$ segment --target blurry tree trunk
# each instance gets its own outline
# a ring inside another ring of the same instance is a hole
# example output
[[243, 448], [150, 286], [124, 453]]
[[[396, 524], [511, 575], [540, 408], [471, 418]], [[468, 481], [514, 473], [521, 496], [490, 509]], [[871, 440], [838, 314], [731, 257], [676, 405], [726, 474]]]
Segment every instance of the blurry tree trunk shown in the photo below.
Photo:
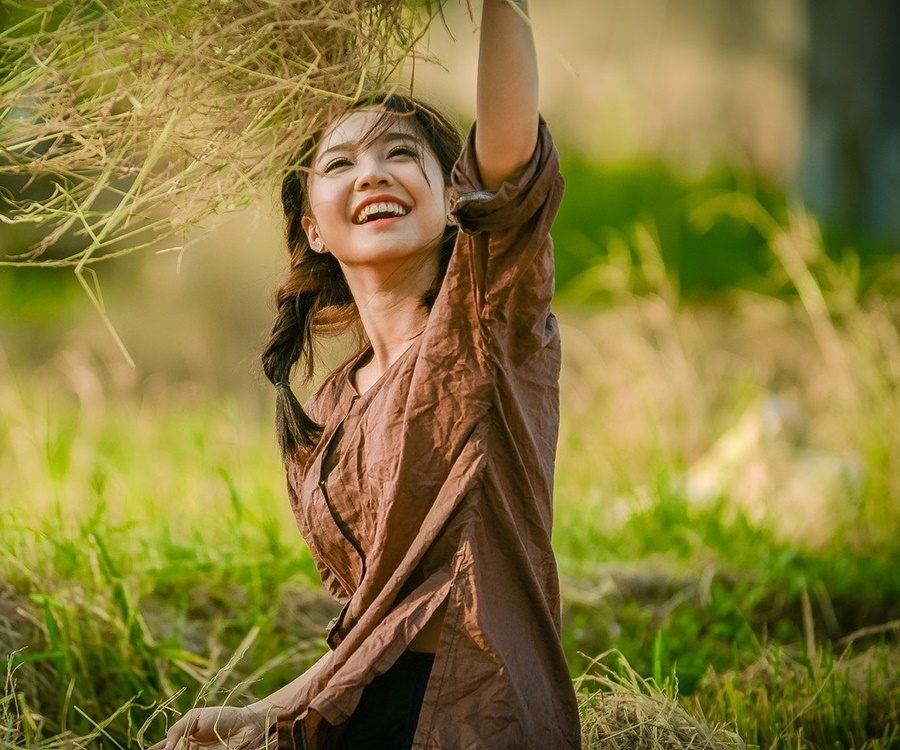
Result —
[[810, 37], [808, 68], [808, 98], [809, 114], [806, 145], [800, 170], [800, 187], [809, 208], [827, 221], [867, 233], [877, 238], [900, 241], [900, 2], [896, 0], [808, 0]]

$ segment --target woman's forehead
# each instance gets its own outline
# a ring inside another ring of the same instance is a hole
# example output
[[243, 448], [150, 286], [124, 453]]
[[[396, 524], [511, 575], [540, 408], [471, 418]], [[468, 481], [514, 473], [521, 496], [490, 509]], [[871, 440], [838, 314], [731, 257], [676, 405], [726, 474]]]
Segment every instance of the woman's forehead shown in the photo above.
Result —
[[324, 134], [318, 145], [317, 154], [343, 147], [354, 149], [364, 146], [384, 136], [400, 135], [412, 137], [418, 141], [418, 134], [410, 118], [380, 109], [366, 109], [352, 112], [338, 119]]

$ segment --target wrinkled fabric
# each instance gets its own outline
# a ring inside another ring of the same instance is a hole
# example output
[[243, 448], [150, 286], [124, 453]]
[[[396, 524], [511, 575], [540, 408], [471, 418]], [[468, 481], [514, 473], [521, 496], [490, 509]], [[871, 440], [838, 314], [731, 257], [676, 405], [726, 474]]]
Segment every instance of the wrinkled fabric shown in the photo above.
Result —
[[330, 650], [326, 663], [278, 719], [278, 748], [321, 747], [320, 719], [335, 727], [350, 717], [366, 684], [389, 668], [442, 603], [448, 603], [438, 647], [419, 718], [413, 748], [451, 750], [581, 748], [576, 699], [560, 643], [560, 606], [557, 568], [551, 547], [552, 487], [558, 428], [559, 332], [550, 305], [553, 289], [553, 256], [549, 231], [564, 189], [555, 148], [542, 119], [535, 154], [523, 173], [491, 194], [479, 182], [472, 131], [453, 173], [454, 213], [461, 229], [449, 267], [423, 333], [368, 391], [358, 396], [351, 378], [365, 351], [332, 374], [306, 405], [309, 415], [325, 427], [320, 443], [305, 459], [287, 463], [288, 490], [300, 531], [308, 543], [326, 589], [343, 607], [327, 631]]

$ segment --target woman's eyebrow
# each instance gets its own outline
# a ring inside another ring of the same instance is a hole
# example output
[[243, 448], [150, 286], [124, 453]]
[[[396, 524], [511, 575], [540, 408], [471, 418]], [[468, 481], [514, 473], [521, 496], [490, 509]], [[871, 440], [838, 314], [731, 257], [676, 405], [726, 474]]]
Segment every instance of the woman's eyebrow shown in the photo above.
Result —
[[333, 145], [318, 154], [317, 161], [334, 152], [354, 152], [360, 149], [363, 144], [395, 141], [399, 140], [413, 143], [417, 143], [417, 138], [413, 135], [409, 133], [401, 131], [386, 131], [370, 141], [367, 139], [361, 141], [357, 140], [341, 142]]

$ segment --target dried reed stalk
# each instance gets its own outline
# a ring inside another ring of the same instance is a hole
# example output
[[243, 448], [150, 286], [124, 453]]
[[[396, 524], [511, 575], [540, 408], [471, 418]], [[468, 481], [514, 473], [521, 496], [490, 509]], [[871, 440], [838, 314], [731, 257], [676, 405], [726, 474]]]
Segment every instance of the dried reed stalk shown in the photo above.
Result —
[[1, 265], [75, 266], [80, 276], [88, 264], [142, 247], [201, 223], [206, 217], [242, 207], [283, 168], [303, 135], [317, 129], [334, 107], [384, 85], [427, 27], [441, 2], [398, 0], [131, 0], [106, 3], [101, 0], [20, 2], [3, 10], [15, 22], [0, 35], [0, 175], [17, 176], [25, 189], [0, 196], [0, 220], [42, 224], [46, 235], [23, 255], [0, 257]]
[[686, 711], [675, 699], [659, 689], [651, 682], [637, 675], [622, 656], [618, 655], [619, 671], [614, 671], [602, 662], [614, 653], [610, 652], [593, 660], [592, 669], [578, 680], [576, 686], [580, 695], [579, 706], [582, 718], [582, 744], [585, 750], [683, 750], [690, 748], [697, 750], [746, 750], [746, 744], [738, 735], [720, 726], [714, 726]]

